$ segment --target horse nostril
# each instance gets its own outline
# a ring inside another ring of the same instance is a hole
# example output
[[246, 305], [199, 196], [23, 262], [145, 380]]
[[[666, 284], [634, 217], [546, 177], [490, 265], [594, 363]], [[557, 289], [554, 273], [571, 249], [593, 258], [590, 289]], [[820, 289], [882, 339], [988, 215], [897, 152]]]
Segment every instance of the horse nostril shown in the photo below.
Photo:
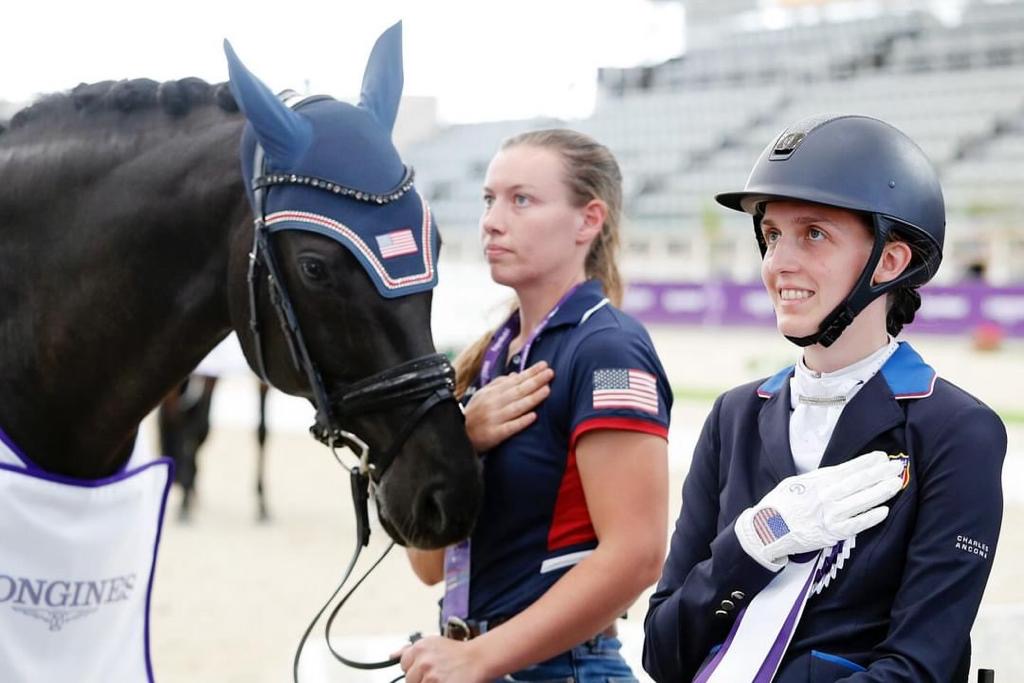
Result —
[[447, 520], [447, 516], [445, 511], [446, 501], [442, 487], [438, 486], [428, 488], [421, 492], [417, 499], [414, 509], [415, 518], [414, 523], [416, 528], [440, 535], [444, 533]]

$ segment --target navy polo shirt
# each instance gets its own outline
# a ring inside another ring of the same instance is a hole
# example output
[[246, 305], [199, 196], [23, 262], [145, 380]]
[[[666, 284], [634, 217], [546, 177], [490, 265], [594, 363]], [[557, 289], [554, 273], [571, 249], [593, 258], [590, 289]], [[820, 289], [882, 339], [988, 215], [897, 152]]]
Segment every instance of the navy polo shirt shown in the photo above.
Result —
[[[595, 548], [598, 542], [589, 516], [576, 461], [575, 445], [581, 434], [598, 429], [615, 429], [650, 433], [667, 438], [672, 397], [666, 375], [647, 332], [639, 323], [610, 304], [596, 280], [586, 281], [565, 301], [531, 345], [525, 367], [544, 360], [555, 370], [549, 396], [536, 409], [538, 420], [482, 456], [485, 490], [483, 509], [472, 537], [469, 617], [479, 620], [513, 616], [538, 599], [558, 578]], [[503, 375], [518, 369], [518, 357], [512, 357], [502, 370]], [[507, 347], [499, 357], [507, 358]]]

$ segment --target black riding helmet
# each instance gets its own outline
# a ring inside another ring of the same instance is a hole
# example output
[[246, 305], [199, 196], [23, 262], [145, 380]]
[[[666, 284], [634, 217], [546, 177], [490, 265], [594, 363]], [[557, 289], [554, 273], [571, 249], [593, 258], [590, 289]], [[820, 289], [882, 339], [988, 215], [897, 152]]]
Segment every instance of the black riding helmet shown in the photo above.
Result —
[[[869, 260], [849, 295], [822, 322], [817, 333], [804, 337], [786, 337], [801, 347], [817, 343], [829, 347], [860, 312], [875, 298], [899, 287], [917, 287], [932, 279], [941, 261], [945, 229], [944, 201], [937, 173], [921, 149], [901, 131], [878, 119], [857, 115], [807, 117], [786, 129], [765, 149], [753, 167], [743, 191], [717, 194], [716, 201], [729, 208], [752, 214], [757, 241], [763, 257], [767, 251], [760, 226], [766, 203], [775, 200], [798, 200], [847, 209], [867, 215], [873, 226], [874, 244]], [[892, 281], [875, 286], [870, 279], [891, 233], [911, 245], [915, 256], [906, 270]]]

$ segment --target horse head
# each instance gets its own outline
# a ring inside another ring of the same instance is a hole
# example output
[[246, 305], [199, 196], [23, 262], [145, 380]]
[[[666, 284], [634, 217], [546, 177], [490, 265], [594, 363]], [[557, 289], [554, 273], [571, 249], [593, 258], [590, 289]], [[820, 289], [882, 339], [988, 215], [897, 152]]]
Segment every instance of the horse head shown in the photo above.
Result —
[[379, 37], [366, 67], [360, 103], [353, 105], [326, 97], [276, 97], [225, 44], [232, 91], [247, 120], [242, 137], [241, 162], [255, 219], [253, 231], [236, 238], [251, 240], [251, 251], [236, 243], [229, 266], [231, 316], [250, 366], [286, 393], [307, 397], [318, 409], [313, 434], [333, 448], [344, 445], [354, 450], [371, 481], [381, 521], [394, 540], [424, 548], [443, 546], [469, 534], [479, 508], [482, 490], [478, 460], [465, 434], [461, 410], [452, 395], [453, 370], [447, 360], [435, 351], [430, 329], [431, 290], [436, 283], [440, 238], [428, 206], [415, 189], [412, 169], [404, 165], [390, 138], [402, 90], [401, 27], [398, 23]]

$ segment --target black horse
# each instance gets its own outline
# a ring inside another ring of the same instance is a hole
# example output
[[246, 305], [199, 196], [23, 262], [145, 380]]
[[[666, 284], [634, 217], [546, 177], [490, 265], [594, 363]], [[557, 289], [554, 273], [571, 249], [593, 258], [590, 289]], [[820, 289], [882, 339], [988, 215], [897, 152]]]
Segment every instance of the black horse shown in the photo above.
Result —
[[[309, 398], [317, 407], [317, 435], [333, 446], [369, 447], [362, 464], [372, 477], [382, 524], [397, 541], [431, 549], [468, 535], [479, 505], [481, 485], [477, 460], [465, 435], [460, 408], [445, 390], [451, 370], [436, 357], [430, 330], [431, 284], [382, 296], [379, 277], [367, 267], [367, 255], [328, 233], [282, 224], [264, 211], [269, 205], [322, 216], [350, 211], [383, 250], [395, 237], [395, 205], [420, 201], [389, 139], [401, 89], [400, 52], [396, 92], [394, 60], [374, 49], [359, 107], [322, 97], [270, 115], [293, 117], [318, 165], [318, 178], [291, 186], [286, 175], [305, 162], [300, 154], [288, 152], [251, 94], [259, 82], [232, 61], [232, 85], [256, 127], [243, 147], [244, 178], [239, 172], [239, 145], [246, 120], [229, 88], [191, 79], [163, 83], [141, 80], [84, 84], [67, 93], [47, 96], [15, 115], [0, 139], [0, 429], [42, 470], [86, 481], [111, 476], [128, 461], [141, 419], [234, 327], [251, 366], [282, 391]], [[418, 245], [433, 268], [431, 244]], [[255, 225], [246, 192], [257, 206]], [[250, 168], [257, 147], [260, 166]]]
[[[159, 435], [160, 453], [175, 461], [175, 483], [180, 486], [182, 493], [178, 515], [179, 521], [186, 522], [190, 520], [195, 497], [195, 484], [198, 472], [198, 455], [209, 434], [213, 393], [218, 381], [217, 376], [193, 372], [164, 398], [157, 409], [157, 424]], [[258, 382], [256, 444], [255, 489], [258, 521], [267, 522], [270, 518], [265, 486], [267, 423], [266, 402], [269, 386], [264, 382]]]
[[209, 435], [212, 398], [217, 377], [191, 374], [181, 384], [173, 389], [161, 401], [157, 410], [157, 424], [161, 454], [174, 461], [174, 483], [180, 486], [182, 494], [178, 515], [179, 522], [190, 520], [195, 487], [198, 451]]

